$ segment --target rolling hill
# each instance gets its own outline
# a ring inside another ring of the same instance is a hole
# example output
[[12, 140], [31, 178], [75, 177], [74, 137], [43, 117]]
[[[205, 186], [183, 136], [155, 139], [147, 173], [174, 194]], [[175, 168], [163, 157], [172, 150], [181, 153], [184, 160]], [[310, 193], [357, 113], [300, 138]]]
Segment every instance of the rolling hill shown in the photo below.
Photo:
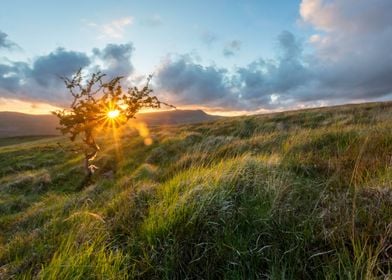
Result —
[[392, 275], [392, 102], [343, 106], [243, 117], [224, 118], [209, 122], [152, 128], [149, 135], [153, 140], [152, 145], [145, 145], [144, 139], [135, 131], [128, 131], [114, 139], [111, 134], [99, 139], [101, 150], [96, 163], [99, 168], [90, 185], [80, 188], [83, 177], [82, 156], [75, 153], [73, 144], [64, 137], [48, 138], [0, 147], [0, 279], [390, 279]]
[[[52, 115], [34, 115], [12, 112], [0, 112], [0, 137], [32, 136], [43, 135], [59, 135], [59, 131], [55, 129], [58, 125], [58, 121], [56, 117]], [[137, 114], [137, 121], [145, 122], [148, 126], [181, 124], [202, 122], [215, 120], [219, 118], [219, 116], [210, 115], [201, 110], [175, 110], [169, 111]]]
[[49, 115], [32, 115], [20, 113], [12, 112], [0, 112], [0, 137], [28, 136], [39, 135], [57, 135], [59, 134], [56, 128], [58, 126], [58, 122], [55, 116]]

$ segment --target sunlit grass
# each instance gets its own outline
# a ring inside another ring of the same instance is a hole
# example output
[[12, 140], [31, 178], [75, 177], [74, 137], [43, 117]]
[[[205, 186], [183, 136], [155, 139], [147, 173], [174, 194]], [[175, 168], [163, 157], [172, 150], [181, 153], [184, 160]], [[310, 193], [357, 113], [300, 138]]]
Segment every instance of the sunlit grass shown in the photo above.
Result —
[[[391, 278], [390, 241], [392, 237], [392, 168], [390, 159], [392, 148], [392, 103], [383, 103], [225, 119], [211, 123], [152, 129], [142, 125], [121, 130], [108, 127], [107, 135], [97, 140], [108, 144], [97, 159], [99, 168], [91, 185], [81, 191], [78, 187], [83, 177], [82, 157], [69, 150], [70, 142], [62, 137], [0, 147], [0, 278], [28, 279], [32, 278], [53, 279], [264, 279], [387, 279]], [[145, 142], [147, 138], [153, 139], [149, 146]]]

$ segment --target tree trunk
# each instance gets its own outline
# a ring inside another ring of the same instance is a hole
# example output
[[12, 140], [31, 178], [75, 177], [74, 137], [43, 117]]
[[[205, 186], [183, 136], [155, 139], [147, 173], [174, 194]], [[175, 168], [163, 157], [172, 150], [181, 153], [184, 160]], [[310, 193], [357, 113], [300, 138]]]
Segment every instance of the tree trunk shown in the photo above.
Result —
[[97, 168], [96, 166], [91, 163], [95, 159], [100, 148], [99, 147], [96, 143], [94, 139], [90, 130], [89, 130], [85, 132], [84, 144], [85, 143], [86, 144], [84, 153], [85, 155], [84, 162], [85, 178], [82, 183], [82, 187], [83, 187], [90, 183], [92, 175]]
[[84, 162], [85, 175], [91, 177], [92, 173], [92, 171], [90, 167], [88, 155], [86, 153], [85, 157]]

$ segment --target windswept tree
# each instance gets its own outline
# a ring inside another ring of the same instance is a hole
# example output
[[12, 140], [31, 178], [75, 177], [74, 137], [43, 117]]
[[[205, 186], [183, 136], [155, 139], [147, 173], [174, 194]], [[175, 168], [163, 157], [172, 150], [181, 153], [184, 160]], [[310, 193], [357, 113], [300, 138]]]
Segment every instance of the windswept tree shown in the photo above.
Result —
[[59, 128], [63, 135], [70, 135], [70, 140], [74, 141], [80, 136], [83, 145], [81, 149], [84, 154], [84, 165], [87, 179], [89, 179], [97, 168], [93, 163], [100, 148], [96, 141], [96, 137], [109, 126], [114, 126], [118, 127], [124, 125], [129, 119], [134, 118], [136, 113], [143, 108], [159, 108], [163, 105], [172, 106], [160, 101], [157, 97], [152, 95], [153, 91], [150, 87], [151, 76], [148, 77], [146, 85], [141, 88], [136, 87], [124, 88], [121, 84], [122, 77], [116, 77], [105, 82], [104, 79], [106, 75], [100, 72], [94, 73], [88, 78], [84, 79], [81, 69], [70, 78], [66, 77], [62, 78], [66, 86], [73, 98], [73, 101], [69, 109], [60, 110], [53, 112], [59, 119], [60, 126]]

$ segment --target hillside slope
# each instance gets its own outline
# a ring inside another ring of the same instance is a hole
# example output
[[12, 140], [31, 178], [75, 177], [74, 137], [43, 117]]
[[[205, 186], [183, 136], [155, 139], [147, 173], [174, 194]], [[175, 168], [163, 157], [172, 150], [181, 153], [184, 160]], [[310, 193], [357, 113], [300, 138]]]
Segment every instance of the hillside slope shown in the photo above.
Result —
[[0, 278], [28, 279], [32, 277], [47, 279], [377, 279], [389, 279], [392, 275], [391, 251], [392, 235], [392, 103], [379, 103], [336, 107], [256, 116], [227, 118], [208, 123], [150, 129], [153, 145], [146, 146], [136, 131], [127, 131], [117, 139], [100, 139], [102, 150], [97, 163], [100, 168], [91, 185], [83, 189], [78, 188], [84, 176], [80, 157], [67, 148], [73, 146], [65, 138], [45, 139], [0, 148]]
[[[0, 112], [0, 138], [5, 137], [27, 136], [46, 135], [58, 135], [60, 134], [56, 127], [58, 127], [58, 120], [56, 116], [52, 115], [33, 115], [14, 112]], [[167, 111], [137, 114], [136, 119], [137, 121], [145, 123], [150, 126], [163, 125], [171, 125], [180, 124], [195, 123], [215, 120], [220, 118], [220, 117], [207, 114], [201, 110], [175, 110], [171, 111]]]
[[57, 135], [60, 133], [55, 129], [58, 125], [58, 121], [56, 117], [52, 115], [32, 115], [20, 113], [12, 112], [0, 112], [0, 137], [30, 136], [39, 135]]

